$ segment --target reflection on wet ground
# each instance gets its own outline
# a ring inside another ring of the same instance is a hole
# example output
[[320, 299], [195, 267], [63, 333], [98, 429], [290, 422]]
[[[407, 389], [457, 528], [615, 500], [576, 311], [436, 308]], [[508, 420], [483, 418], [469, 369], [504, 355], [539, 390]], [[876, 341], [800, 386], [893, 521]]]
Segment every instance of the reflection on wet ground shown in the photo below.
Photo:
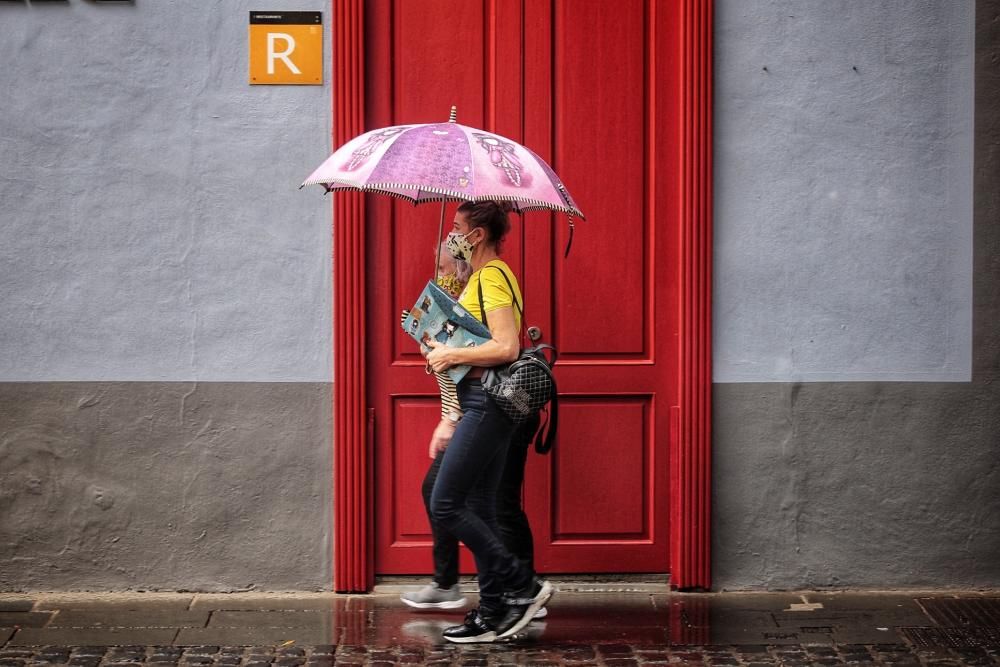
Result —
[[[396, 594], [350, 595], [173, 594], [115, 595], [0, 595], [0, 665], [59, 664], [89, 665], [161, 662], [179, 664], [390, 664], [394, 662], [464, 664], [476, 654], [486, 664], [651, 664], [666, 662], [719, 664], [1000, 664], [1000, 595], [993, 593], [729, 593], [707, 594], [562, 592], [553, 597], [546, 619], [533, 621], [515, 643], [488, 647], [454, 647], [441, 641], [442, 628], [461, 622], [462, 612], [417, 612], [401, 604]], [[101, 647], [103, 654], [84, 655], [81, 647]]]

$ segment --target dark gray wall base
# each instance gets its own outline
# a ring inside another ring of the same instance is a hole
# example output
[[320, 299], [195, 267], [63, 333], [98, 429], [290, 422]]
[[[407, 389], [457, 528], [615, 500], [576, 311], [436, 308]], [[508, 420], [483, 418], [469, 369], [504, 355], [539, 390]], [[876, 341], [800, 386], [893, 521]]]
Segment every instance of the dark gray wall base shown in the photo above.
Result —
[[808, 384], [723, 384], [714, 387], [713, 579], [715, 589], [789, 589], [823, 587], [882, 588], [996, 587], [1000, 578], [1000, 383], [983, 384], [885, 383], [812, 383]]
[[331, 385], [324, 383], [0, 383], [0, 591], [243, 590], [331, 590], [332, 464]]

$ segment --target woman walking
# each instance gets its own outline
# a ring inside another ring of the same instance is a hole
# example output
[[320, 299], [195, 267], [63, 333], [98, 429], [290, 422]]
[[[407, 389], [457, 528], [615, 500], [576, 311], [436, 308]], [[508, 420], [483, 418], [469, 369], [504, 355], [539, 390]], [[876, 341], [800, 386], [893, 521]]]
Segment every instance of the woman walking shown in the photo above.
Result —
[[458, 209], [447, 242], [452, 255], [471, 264], [474, 272], [458, 302], [489, 327], [492, 339], [476, 347], [451, 348], [432, 340], [426, 360], [434, 372], [442, 372], [455, 365], [470, 365], [474, 367], [457, 386], [462, 415], [450, 438], [435, 438], [446, 446], [431, 495], [432, 519], [465, 544], [475, 556], [480, 593], [480, 607], [467, 613], [464, 624], [445, 629], [444, 639], [459, 643], [488, 642], [514, 635], [526, 625], [552, 594], [552, 585], [535, 578], [531, 568], [504, 548], [497, 520], [496, 498], [515, 427], [486, 395], [480, 382], [484, 369], [516, 360], [520, 350], [519, 339], [521, 316], [518, 306], [522, 301], [516, 280], [507, 264], [498, 257], [504, 237], [510, 229], [507, 206], [494, 202], [464, 203]]

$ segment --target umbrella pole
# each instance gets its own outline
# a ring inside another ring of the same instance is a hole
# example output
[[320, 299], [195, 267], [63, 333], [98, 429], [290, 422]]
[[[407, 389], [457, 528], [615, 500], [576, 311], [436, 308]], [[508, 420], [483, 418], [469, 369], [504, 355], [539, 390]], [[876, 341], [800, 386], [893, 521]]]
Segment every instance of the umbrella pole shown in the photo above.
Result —
[[439, 223], [439, 227], [436, 244], [436, 256], [432, 280], [436, 280], [438, 276], [437, 277], [438, 268], [440, 265], [441, 243], [443, 232], [445, 213], [445, 201], [442, 199], [441, 206], [441, 210]]

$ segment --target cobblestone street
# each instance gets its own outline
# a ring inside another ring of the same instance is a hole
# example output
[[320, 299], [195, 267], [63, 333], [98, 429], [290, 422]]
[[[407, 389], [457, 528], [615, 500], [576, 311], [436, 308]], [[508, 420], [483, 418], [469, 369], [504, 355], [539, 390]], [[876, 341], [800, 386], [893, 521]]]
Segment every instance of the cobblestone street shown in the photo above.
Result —
[[528, 643], [503, 645], [422, 647], [414, 646], [370, 647], [353, 645], [300, 647], [228, 647], [210, 646], [192, 647], [158, 646], [9, 648], [0, 651], [0, 665], [71, 665], [82, 667], [144, 665], [186, 665], [320, 667], [331, 665], [396, 665], [400, 664], [449, 666], [552, 665], [595, 665], [618, 666], [674, 664], [744, 666], [785, 665], [789, 666], [828, 665], [1000, 665], [1000, 651], [993, 649], [918, 649], [902, 644], [868, 646], [852, 645], [832, 647], [802, 646], [682, 647], [665, 645], [579, 644], [551, 645]]
[[782, 665], [1000, 665], [1000, 597], [987, 593], [755, 593], [675, 594], [664, 591], [590, 592], [563, 589], [553, 599], [546, 619], [533, 621], [515, 642], [458, 646], [442, 642], [441, 629], [461, 621], [461, 613], [413, 612], [398, 600], [399, 587], [385, 586], [372, 595], [298, 594], [76, 594], [0, 595], [0, 666], [67, 665], [82, 667], [143, 665], [298, 666], [408, 664], [481, 666], [518, 665], [662, 665], [666, 664], [747, 666]]

